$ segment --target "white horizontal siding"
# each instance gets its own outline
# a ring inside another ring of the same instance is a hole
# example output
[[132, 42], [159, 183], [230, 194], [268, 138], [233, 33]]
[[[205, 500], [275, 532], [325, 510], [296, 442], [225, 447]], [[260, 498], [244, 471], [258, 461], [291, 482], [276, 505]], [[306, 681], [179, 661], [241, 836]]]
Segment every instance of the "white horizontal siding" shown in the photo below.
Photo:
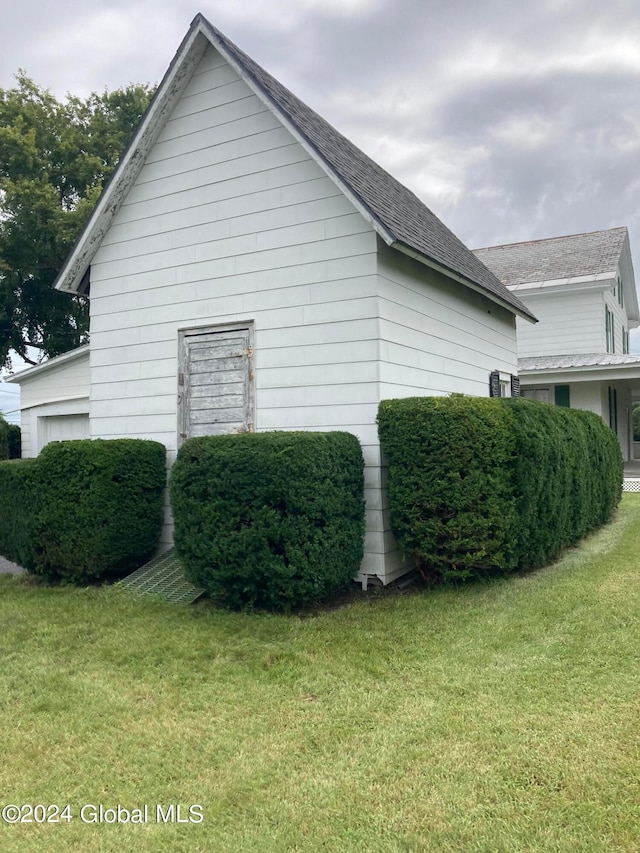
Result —
[[[307, 222], [317, 222], [326, 216], [355, 215], [348, 201], [342, 196], [331, 195], [314, 198], [285, 206], [278, 207], [276, 197], [269, 202], [265, 199], [259, 199], [263, 204], [247, 204], [233, 215], [227, 215], [220, 219], [220, 205], [206, 206], [208, 210], [183, 212], [165, 215], [153, 221], [146, 219], [130, 222], [115, 227], [108, 233], [109, 241], [104, 243], [103, 259], [109, 258], [108, 246], [112, 247], [111, 258], [117, 258], [194, 244], [200, 242], [254, 233], [261, 233]], [[305, 186], [314, 187], [317, 182], [308, 182]], [[212, 220], [202, 223], [202, 217], [208, 217]]]
[[[539, 320], [535, 326], [518, 319], [517, 328], [519, 357], [523, 357], [606, 352], [604, 303], [601, 292], [576, 289], [575, 294], [558, 294], [550, 293], [531, 295], [519, 294], [519, 298], [526, 304]], [[618, 322], [616, 325], [618, 344], [620, 339], [620, 330]]]
[[457, 392], [487, 396], [489, 373], [495, 369], [511, 374], [517, 373], [516, 341], [513, 315], [482, 296], [404, 256], [381, 245], [379, 257], [380, 285], [381, 389], [382, 397], [399, 397]]
[[[308, 226], [302, 226], [294, 229], [291, 239], [291, 245], [286, 245], [286, 235], [282, 233], [262, 235], [246, 235], [174, 250], [102, 264], [102, 253], [100, 249], [92, 266], [92, 285], [105, 279], [117, 279], [136, 277], [151, 273], [150, 283], [165, 271], [170, 270], [169, 283], [185, 280], [216, 279], [220, 276], [239, 275], [271, 269], [287, 268], [293, 266], [370, 254], [372, 250], [372, 234], [368, 232], [329, 239]], [[200, 276], [197, 269], [194, 277], [191, 271], [193, 266], [206, 265]]]
[[31, 418], [28, 412], [21, 416], [21, 454], [22, 458], [31, 458], [36, 455], [32, 448], [32, 439]]
[[[209, 175], [210, 183], [201, 183], [194, 180], [186, 180], [184, 175], [177, 175], [169, 188], [172, 192], [162, 193], [163, 181], [144, 184], [138, 194], [142, 197], [135, 204], [131, 201], [122, 207], [118, 215], [118, 221], [123, 222], [129, 220], [135, 221], [150, 215], [160, 215], [197, 206], [203, 206], [249, 195], [265, 193], [273, 190], [316, 181], [324, 176], [317, 164], [303, 158], [301, 153], [299, 161], [283, 164], [265, 174], [259, 171], [246, 174], [229, 174], [226, 178], [215, 179], [225, 173], [226, 163], [221, 165], [214, 175]], [[254, 168], [258, 168], [257, 163], [253, 163]]]
[[[380, 399], [460, 393], [487, 396], [489, 374], [494, 368], [510, 374], [517, 373], [515, 322], [512, 314], [465, 287], [388, 248], [379, 243], [380, 310]], [[382, 525], [369, 539], [369, 553], [384, 553], [386, 575], [388, 579], [399, 576], [409, 568], [392, 535], [389, 511], [381, 512]], [[381, 484], [386, 483], [387, 471], [385, 466], [381, 470]]]
[[[365, 464], [367, 548], [373, 551], [367, 562], [382, 571], [385, 536], [376, 419], [378, 396], [378, 287], [375, 233], [318, 166], [237, 78], [209, 52], [179, 103], [95, 257], [91, 271], [92, 434], [106, 437], [127, 436], [156, 438], [167, 445], [169, 465], [175, 457], [177, 441], [177, 343], [179, 330], [250, 320], [255, 331], [256, 430], [339, 429], [357, 434], [362, 444]], [[169, 512], [163, 540], [170, 540], [171, 525]]]
[[614, 350], [612, 351], [618, 354], [623, 354], [623, 342], [622, 333], [623, 327], [628, 333], [629, 329], [628, 317], [625, 307], [620, 306], [615, 291], [615, 281], [612, 280], [610, 291], [604, 294], [602, 313], [603, 318], [602, 322], [605, 327], [604, 313], [604, 305], [605, 303], [613, 315]]
[[359, 381], [351, 373], [351, 365], [348, 372], [340, 365], [341, 372], [336, 371], [340, 380], [334, 383], [329, 381], [326, 385], [312, 384], [304, 381], [305, 375], [300, 376], [301, 383], [292, 387], [275, 386], [270, 388], [262, 386], [257, 395], [257, 407], [271, 409], [299, 407], [350, 406], [357, 404], [373, 404], [377, 406], [379, 399], [379, 384], [374, 370], [370, 382]]
[[[248, 185], [249, 180], [258, 189], [266, 190], [285, 184], [311, 181], [321, 176], [322, 172], [315, 162], [310, 161], [305, 151], [295, 141], [290, 144], [273, 149], [260, 151], [187, 172], [183, 172], [152, 181], [148, 181], [134, 188], [127, 200], [128, 206], [147, 200], [152, 200], [186, 192], [193, 189], [200, 191], [204, 189], [218, 187], [218, 198], [225, 198], [225, 190], [233, 192], [233, 181], [239, 180], [241, 187]], [[269, 169], [268, 173], [263, 172], [265, 167]]]
[[[349, 298], [351, 294], [348, 289], [342, 288], [342, 299], [327, 301], [331, 296], [317, 296], [315, 302], [309, 303], [309, 296], [304, 290], [278, 293], [271, 291], [256, 295], [255, 302], [251, 294], [232, 294], [222, 297], [213, 295], [198, 300], [182, 301], [171, 306], [171, 317], [153, 327], [154, 331], [137, 333], [144, 325], [145, 316], [149, 310], [149, 306], [96, 316], [92, 321], [92, 334], [118, 330], [122, 343], [163, 339], [167, 330], [175, 327], [176, 321], [180, 323], [204, 316], [218, 317], [243, 314], [247, 311], [260, 317], [260, 326], [264, 329], [279, 329], [296, 327], [324, 326], [328, 323], [346, 323], [357, 320], [377, 318], [377, 299], [370, 293], [374, 282], [363, 282], [363, 291], [368, 293], [357, 299]], [[137, 331], [129, 335], [129, 330]]]

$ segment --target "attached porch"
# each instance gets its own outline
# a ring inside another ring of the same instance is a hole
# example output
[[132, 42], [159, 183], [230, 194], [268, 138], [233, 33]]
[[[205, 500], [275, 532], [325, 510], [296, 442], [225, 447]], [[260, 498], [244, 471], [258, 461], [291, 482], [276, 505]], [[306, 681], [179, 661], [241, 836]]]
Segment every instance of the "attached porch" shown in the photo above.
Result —
[[625, 462], [623, 477], [623, 491], [634, 492], [640, 492], [640, 459], [636, 459]]
[[616, 432], [625, 464], [638, 463], [637, 476], [640, 477], [640, 442], [634, 442], [633, 407], [640, 402], [640, 355], [588, 354], [582, 355], [530, 358], [520, 359], [518, 365], [522, 396], [558, 405], [596, 412]]

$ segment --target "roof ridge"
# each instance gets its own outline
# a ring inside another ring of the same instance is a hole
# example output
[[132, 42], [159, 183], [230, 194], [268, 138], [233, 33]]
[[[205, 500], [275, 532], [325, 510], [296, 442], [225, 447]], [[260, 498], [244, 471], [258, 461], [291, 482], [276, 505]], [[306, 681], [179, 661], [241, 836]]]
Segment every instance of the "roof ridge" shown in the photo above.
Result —
[[475, 248], [470, 251], [475, 253], [494, 249], [511, 248], [509, 247], [532, 245], [542, 243], [603, 234], [621, 231], [628, 232], [627, 226], [616, 226], [611, 228], [594, 230], [594, 231], [581, 232], [544, 238], [540, 238], [526, 241], [518, 241]]

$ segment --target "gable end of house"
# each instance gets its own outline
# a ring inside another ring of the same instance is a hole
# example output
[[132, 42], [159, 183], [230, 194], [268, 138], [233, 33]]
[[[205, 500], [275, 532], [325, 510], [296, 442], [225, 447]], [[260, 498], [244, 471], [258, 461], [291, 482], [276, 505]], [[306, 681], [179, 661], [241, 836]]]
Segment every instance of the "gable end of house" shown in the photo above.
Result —
[[130, 145], [100, 198], [89, 221], [56, 280], [56, 288], [70, 292], [88, 292], [89, 284], [87, 269], [114, 217], [139, 174], [147, 156], [208, 45], [212, 45], [236, 71], [252, 90], [278, 118], [373, 227], [386, 244], [409, 254], [460, 284], [482, 293], [491, 300], [526, 319], [535, 322], [535, 316], [499, 280], [419, 199], [256, 63], [199, 14], [195, 18], [148, 108]]

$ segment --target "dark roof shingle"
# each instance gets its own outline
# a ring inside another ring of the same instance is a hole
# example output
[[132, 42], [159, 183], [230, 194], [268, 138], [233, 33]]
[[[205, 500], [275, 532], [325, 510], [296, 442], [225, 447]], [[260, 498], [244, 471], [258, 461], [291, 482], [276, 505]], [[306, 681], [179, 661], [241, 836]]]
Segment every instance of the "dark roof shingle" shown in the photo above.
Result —
[[496, 246], [473, 250], [475, 255], [507, 286], [569, 278], [610, 274], [615, 276], [627, 233], [625, 226], [601, 231]]

